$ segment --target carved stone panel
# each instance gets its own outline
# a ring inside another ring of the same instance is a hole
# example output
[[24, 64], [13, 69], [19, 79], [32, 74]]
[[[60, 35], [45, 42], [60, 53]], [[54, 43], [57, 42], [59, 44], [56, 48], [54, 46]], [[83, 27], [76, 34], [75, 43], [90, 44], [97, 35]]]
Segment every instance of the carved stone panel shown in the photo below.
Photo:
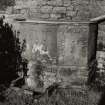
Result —
[[26, 53], [26, 57], [27, 55], [28, 59], [32, 59], [32, 54], [33, 56], [32, 51], [33, 47], [36, 42], [37, 41], [39, 45], [43, 45], [43, 43], [46, 47], [46, 50], [48, 50], [49, 54], [51, 57], [52, 58], [56, 58], [57, 54], [57, 27], [56, 25], [44, 24], [39, 24], [32, 22], [34, 23], [23, 22], [22, 24], [21, 22], [20, 29], [21, 36], [20, 36], [21, 38], [19, 39], [23, 39], [25, 38], [26, 40], [27, 46]]
[[63, 25], [59, 27], [58, 34], [58, 50], [59, 54], [57, 55], [59, 55], [58, 60], [59, 60], [59, 64], [68, 65], [74, 66], [76, 65], [83, 66], [87, 64], [87, 56], [88, 40], [88, 34], [89, 30], [88, 29], [88, 25], [84, 24], [79, 24], [75, 23], [73, 24], [67, 25]]

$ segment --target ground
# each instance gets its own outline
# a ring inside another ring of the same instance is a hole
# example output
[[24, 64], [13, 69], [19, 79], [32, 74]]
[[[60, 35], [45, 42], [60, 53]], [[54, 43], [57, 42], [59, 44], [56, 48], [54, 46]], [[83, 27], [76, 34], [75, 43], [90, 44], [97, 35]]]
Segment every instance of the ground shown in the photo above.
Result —
[[0, 105], [97, 105], [98, 102], [100, 98], [101, 93], [100, 92], [96, 92], [92, 90], [90, 90], [86, 87], [88, 86], [82, 87], [81, 88], [77, 86], [73, 87], [69, 86], [70, 87], [65, 87], [65, 88], [61, 86], [60, 87], [55, 89], [50, 95], [46, 92], [41, 94], [41, 95], [39, 99], [38, 96], [34, 94], [33, 96], [33, 92], [28, 90], [25, 90], [21, 88], [13, 87], [9, 88], [6, 92], [7, 97], [7, 101], [3, 102], [5, 103], [0, 103]]

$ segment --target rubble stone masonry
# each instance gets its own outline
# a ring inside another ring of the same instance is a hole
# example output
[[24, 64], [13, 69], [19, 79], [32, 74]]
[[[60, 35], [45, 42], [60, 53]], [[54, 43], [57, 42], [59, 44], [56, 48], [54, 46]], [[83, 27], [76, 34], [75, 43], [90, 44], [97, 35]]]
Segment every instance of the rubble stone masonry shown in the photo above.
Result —
[[28, 14], [28, 18], [34, 19], [55, 20], [72, 21], [70, 20], [75, 21], [84, 21], [89, 20], [90, 16], [89, 7], [90, 3], [89, 5], [89, 0], [34, 0], [30, 2], [29, 0], [27, 2], [25, 1], [26, 2], [23, 1], [22, 3], [19, 1], [17, 1], [17, 5], [18, 7], [21, 3], [22, 5], [21, 6], [25, 5], [29, 10]]
[[25, 9], [26, 9], [26, 12], [28, 8], [28, 18], [33, 19], [55, 20], [72, 21], [86, 21], [92, 18], [105, 14], [105, 1], [103, 0], [26, 0], [28, 1], [24, 0], [16, 0], [16, 5], [14, 9], [15, 10], [20, 7], [20, 10], [19, 11]]

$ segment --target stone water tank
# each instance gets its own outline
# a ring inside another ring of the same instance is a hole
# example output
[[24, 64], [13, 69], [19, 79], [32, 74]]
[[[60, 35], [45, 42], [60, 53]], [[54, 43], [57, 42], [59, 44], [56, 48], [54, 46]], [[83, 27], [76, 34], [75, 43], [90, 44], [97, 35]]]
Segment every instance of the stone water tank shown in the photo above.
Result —
[[[20, 26], [19, 26], [22, 38], [26, 38], [28, 46], [30, 46], [30, 50], [31, 50], [33, 45], [35, 42], [35, 40], [39, 40], [39, 43], [42, 43], [44, 39], [45, 42], [46, 40], [46, 44], [48, 48], [49, 52], [52, 57], [57, 59], [57, 63], [60, 65], [79, 66], [85, 66], [87, 65], [88, 45], [89, 25], [90, 14], [89, 9], [89, 0], [83, 0], [85, 1], [77, 0], [36, 0], [24, 2], [24, 0], [21, 0], [21, 2], [19, 0], [19, 4], [21, 3], [20, 14], [24, 14], [22, 10], [26, 8], [26, 12], [28, 10], [27, 14], [26, 21], [23, 21], [19, 22]], [[28, 53], [31, 53], [29, 50]], [[18, 7], [18, 2], [17, 5]], [[14, 10], [16, 7], [15, 5], [15, 7]], [[23, 5], [23, 9], [22, 7]]]
[[[97, 29], [97, 25], [89, 21], [91, 17], [90, 16], [90, 0], [33, 0], [30, 2], [27, 0], [27, 2], [22, 1], [23, 8], [21, 7], [19, 10], [22, 15], [22, 16], [27, 13], [27, 15], [25, 15], [26, 20], [17, 22], [20, 33], [21, 34], [20, 39], [26, 39], [27, 45], [26, 55], [29, 60], [32, 58], [32, 49], [34, 44], [37, 39], [40, 45], [44, 41], [48, 49], [49, 53], [52, 58], [56, 59], [56, 65], [62, 70], [61, 68], [70, 68], [70, 70], [74, 70], [79, 71], [71, 77], [80, 78], [85, 74], [87, 75], [86, 71], [88, 64], [94, 57], [96, 49], [95, 47], [96, 35], [95, 30]], [[59, 74], [63, 76], [64, 73]], [[24, 13], [23, 11], [24, 8]], [[25, 11], [26, 8], [26, 13]], [[69, 80], [71, 79], [70, 77]], [[80, 79], [75, 79], [78, 80]]]
[[66, 22], [48, 21], [30, 20], [28, 20], [20, 22], [20, 31], [22, 36], [21, 37], [26, 39], [27, 43], [30, 47], [28, 51], [27, 49], [29, 55], [31, 55], [32, 47], [36, 40], [38, 40], [40, 44], [43, 43], [43, 40], [46, 41], [46, 45], [48, 48], [48, 50], [52, 58], [56, 58], [58, 62], [57, 61], [58, 65], [73, 66], [81, 66], [79, 67], [87, 66], [88, 56], [88, 47], [89, 29], [89, 22]]

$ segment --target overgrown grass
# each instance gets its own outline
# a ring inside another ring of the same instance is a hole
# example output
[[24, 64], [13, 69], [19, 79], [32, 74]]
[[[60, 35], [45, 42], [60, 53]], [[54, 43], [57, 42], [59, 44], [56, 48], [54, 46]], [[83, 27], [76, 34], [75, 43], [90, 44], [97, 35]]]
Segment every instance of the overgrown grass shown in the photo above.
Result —
[[86, 89], [66, 88], [59, 88], [54, 91], [53, 92], [51, 96], [47, 96], [49, 95], [46, 93], [43, 94], [42, 97], [38, 98], [40, 99], [35, 99], [35, 97], [31, 94], [25, 94], [23, 90], [21, 89], [20, 89], [16, 88], [18, 89], [13, 90], [15, 89], [8, 89], [6, 93], [6, 102], [7, 104], [5, 105], [97, 105], [98, 99], [99, 101], [100, 94], [93, 91], [90, 91]]

